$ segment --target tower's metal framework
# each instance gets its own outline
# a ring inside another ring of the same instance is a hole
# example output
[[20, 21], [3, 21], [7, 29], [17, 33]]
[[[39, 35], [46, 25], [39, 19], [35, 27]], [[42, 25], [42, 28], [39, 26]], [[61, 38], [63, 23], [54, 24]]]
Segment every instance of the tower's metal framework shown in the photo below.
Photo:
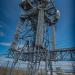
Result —
[[[45, 71], [45, 75], [47, 75], [50, 70], [50, 75], [52, 75], [53, 75], [52, 70], [52, 61], [49, 59], [51, 59], [50, 55], [51, 56], [50, 50], [55, 50], [55, 25], [59, 18], [60, 14], [58, 10], [56, 9], [54, 0], [22, 0], [20, 4], [20, 6], [22, 9], [22, 14], [21, 14], [19, 22], [17, 26], [15, 36], [10, 49], [9, 52], [9, 56], [14, 58], [14, 59], [11, 69], [9, 71], [9, 75], [13, 75], [12, 71], [15, 65], [18, 61], [20, 59], [26, 62], [27, 62], [28, 75], [36, 75], [37, 73], [40, 69], [41, 63], [43, 66], [45, 67], [43, 67]], [[55, 59], [56, 54], [54, 51], [52, 54], [52, 58]], [[51, 34], [49, 34], [49, 30], [51, 27]]]

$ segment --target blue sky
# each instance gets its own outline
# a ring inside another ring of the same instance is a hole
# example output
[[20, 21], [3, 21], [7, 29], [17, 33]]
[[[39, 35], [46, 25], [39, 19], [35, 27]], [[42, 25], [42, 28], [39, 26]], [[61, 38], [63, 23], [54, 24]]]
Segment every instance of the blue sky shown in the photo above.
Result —
[[[20, 14], [20, 9], [18, 3], [19, 5], [20, 0], [0, 0], [0, 54], [4, 53], [8, 52], [7, 51], [10, 47], [10, 43], [12, 42], [13, 38], [16, 28], [16, 26], [18, 22]], [[56, 2], [56, 7], [60, 10], [61, 14], [61, 15], [60, 19], [56, 25], [56, 44], [57, 48], [62, 48], [75, 47], [75, 40], [74, 37], [75, 39], [74, 27], [75, 29], [74, 23], [75, 25], [74, 18], [74, 11], [73, 11], [74, 9], [73, 2], [74, 4], [73, 0], [55, 0]]]

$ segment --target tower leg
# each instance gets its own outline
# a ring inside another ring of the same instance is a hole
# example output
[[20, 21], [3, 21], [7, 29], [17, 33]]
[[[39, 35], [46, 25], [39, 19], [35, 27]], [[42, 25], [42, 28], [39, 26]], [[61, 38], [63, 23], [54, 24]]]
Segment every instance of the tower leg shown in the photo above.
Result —
[[[50, 50], [55, 50], [56, 48], [56, 41], [55, 37], [56, 37], [55, 29], [55, 25], [50, 26], [52, 27], [52, 49]], [[53, 70], [52, 65], [52, 61], [50, 61], [50, 75], [53, 75]], [[54, 56], [50, 55], [50, 59], [51, 58], [55, 59], [56, 54], [54, 54], [52, 55]]]
[[37, 30], [36, 37], [36, 43], [35, 44], [39, 46], [43, 46], [43, 35], [44, 31], [43, 33], [44, 21], [44, 9], [42, 8], [39, 9], [38, 20]]
[[55, 50], [56, 46], [56, 40], [55, 37], [56, 39], [56, 35], [55, 31], [56, 33], [55, 29], [55, 25], [50, 26], [52, 27], [52, 50]]

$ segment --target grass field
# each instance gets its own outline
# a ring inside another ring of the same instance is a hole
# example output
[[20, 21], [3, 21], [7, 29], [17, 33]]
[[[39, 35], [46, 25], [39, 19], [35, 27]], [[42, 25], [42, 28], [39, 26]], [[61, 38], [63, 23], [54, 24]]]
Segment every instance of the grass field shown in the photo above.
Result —
[[[28, 71], [24, 70], [13, 69], [12, 73], [13, 75], [28, 75]], [[5, 67], [0, 67], [0, 75], [9, 75], [9, 71], [10, 69], [9, 68], [5, 68]], [[45, 75], [45, 71], [42, 70], [35, 75]], [[72, 73], [65, 73], [61, 75], [75, 75], [75, 74]], [[54, 73], [53, 75], [57, 75], [57, 74]], [[49, 74], [50, 75], [50, 74]], [[59, 75], [59, 74], [58, 75]]]

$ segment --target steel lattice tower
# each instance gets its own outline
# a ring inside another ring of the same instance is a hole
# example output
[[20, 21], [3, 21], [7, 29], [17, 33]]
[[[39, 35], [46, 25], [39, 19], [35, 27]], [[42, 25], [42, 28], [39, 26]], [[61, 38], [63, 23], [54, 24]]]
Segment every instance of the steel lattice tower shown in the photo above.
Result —
[[[14, 60], [12, 66], [10, 70], [9, 75], [13, 75], [12, 71], [15, 65], [18, 61], [18, 60], [22, 60], [26, 62], [27, 62], [28, 75], [36, 75], [37, 73], [40, 69], [40, 65], [42, 64], [44, 65], [44, 69], [46, 74], [44, 75], [47, 75], [50, 70], [50, 75], [53, 75], [52, 70], [52, 62], [50, 60], [50, 49], [53, 50], [55, 50], [55, 25], [59, 18], [60, 14], [58, 10], [56, 9], [54, 0], [22, 0], [20, 4], [20, 6], [22, 9], [22, 11], [19, 22], [17, 26], [15, 36], [11, 46], [9, 50], [9, 56], [14, 58]], [[51, 33], [52, 31], [51, 36], [48, 31], [49, 31], [49, 28], [51, 28]], [[55, 55], [54, 53], [52, 57], [55, 58], [56, 53]], [[50, 38], [52, 38], [51, 42], [50, 39]]]

